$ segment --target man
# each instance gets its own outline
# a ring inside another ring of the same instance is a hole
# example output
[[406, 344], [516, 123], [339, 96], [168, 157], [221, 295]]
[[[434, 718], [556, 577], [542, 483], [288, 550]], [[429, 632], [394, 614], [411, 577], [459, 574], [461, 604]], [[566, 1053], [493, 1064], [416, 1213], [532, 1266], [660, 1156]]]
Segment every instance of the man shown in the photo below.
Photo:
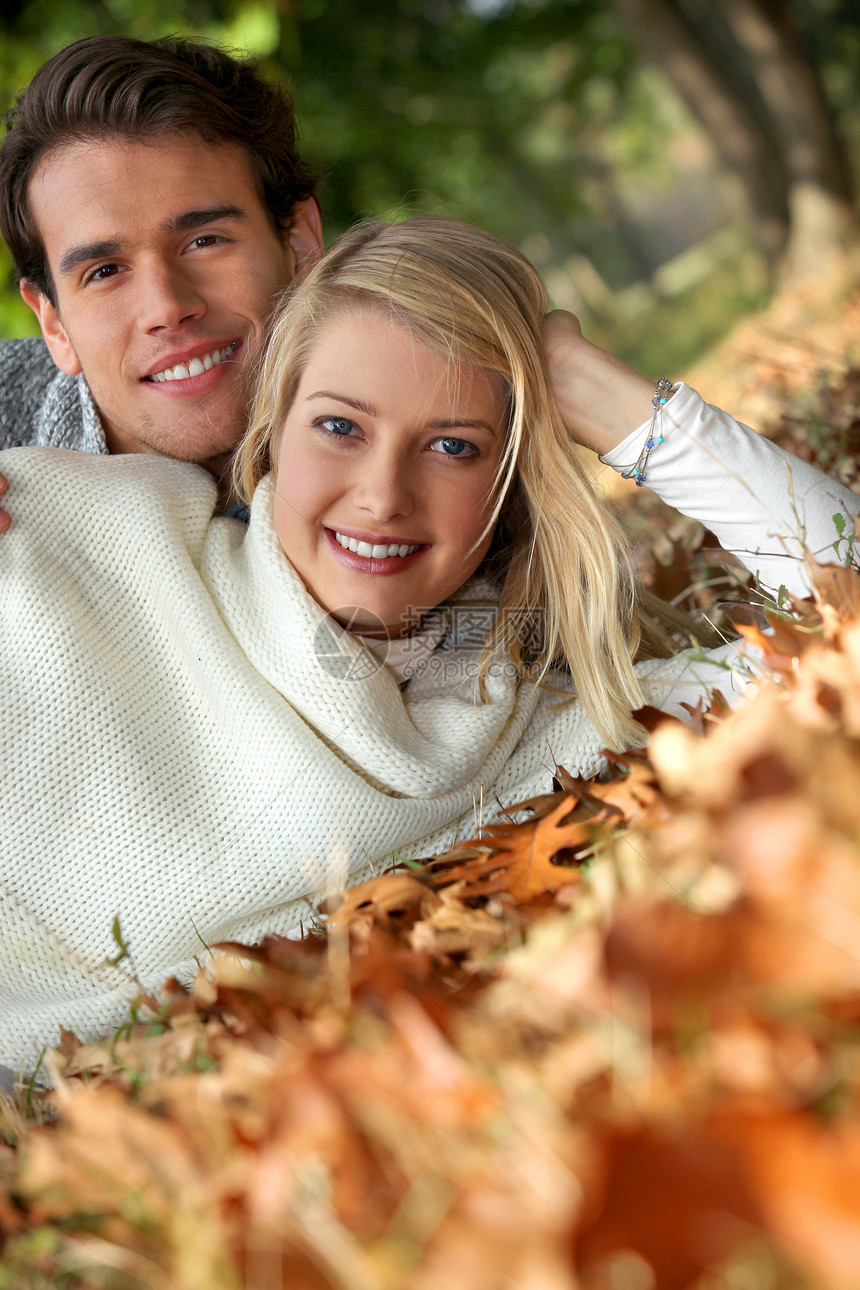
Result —
[[[274, 297], [322, 244], [313, 178], [296, 153], [293, 107], [282, 91], [263, 82], [251, 67], [205, 45], [174, 39], [146, 43], [124, 38], [98, 37], [78, 41], [46, 62], [7, 117], [7, 132], [0, 154], [0, 231], [13, 253], [23, 297], [39, 318], [44, 340], [0, 341], [0, 448], [31, 444], [93, 451], [159, 453], [202, 464], [222, 481], [232, 448], [245, 428], [250, 366]], [[0, 1087], [10, 1087], [9, 1073], [0, 1067]], [[0, 508], [0, 531], [8, 527], [8, 515]]]
[[[154, 452], [203, 464], [222, 482], [221, 505], [230, 500], [226, 474], [230, 453], [244, 429], [253, 357], [274, 297], [321, 248], [322, 235], [312, 176], [296, 154], [293, 107], [282, 91], [262, 81], [251, 66], [203, 44], [172, 38], [147, 43], [122, 37], [92, 37], [74, 43], [44, 64], [7, 117], [8, 130], [0, 152], [0, 231], [13, 253], [23, 297], [39, 318], [44, 340], [0, 341], [0, 448], [33, 444], [97, 452]], [[604, 453], [641, 420], [654, 384], [584, 340], [572, 315], [556, 311], [545, 327], [547, 357], [561, 411], [573, 438]], [[0, 509], [0, 531], [9, 523]]]
[[23, 297], [38, 317], [44, 339], [0, 342], [0, 448], [34, 443], [90, 451], [159, 453], [204, 465], [222, 483], [221, 500], [227, 502], [226, 465], [246, 422], [249, 372], [274, 298], [322, 244], [313, 178], [296, 153], [293, 109], [285, 93], [259, 79], [252, 67], [208, 46], [173, 38], [148, 43], [121, 37], [92, 37], [73, 44], [44, 64], [9, 115], [0, 160], [0, 231], [13, 252]]

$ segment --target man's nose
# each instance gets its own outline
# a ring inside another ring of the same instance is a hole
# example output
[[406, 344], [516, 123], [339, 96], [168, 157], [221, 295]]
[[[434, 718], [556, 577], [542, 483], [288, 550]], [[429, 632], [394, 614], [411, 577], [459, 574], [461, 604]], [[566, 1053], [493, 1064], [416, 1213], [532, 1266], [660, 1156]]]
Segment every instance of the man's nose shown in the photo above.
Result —
[[176, 329], [184, 323], [201, 319], [207, 311], [207, 303], [196, 284], [174, 264], [159, 264], [149, 265], [141, 272], [139, 283], [139, 324], [142, 330], [149, 332]]
[[406, 517], [412, 514], [415, 505], [414, 486], [409, 466], [400, 454], [380, 452], [369, 456], [356, 489], [355, 498], [357, 506], [381, 522], [387, 522], [398, 517]]

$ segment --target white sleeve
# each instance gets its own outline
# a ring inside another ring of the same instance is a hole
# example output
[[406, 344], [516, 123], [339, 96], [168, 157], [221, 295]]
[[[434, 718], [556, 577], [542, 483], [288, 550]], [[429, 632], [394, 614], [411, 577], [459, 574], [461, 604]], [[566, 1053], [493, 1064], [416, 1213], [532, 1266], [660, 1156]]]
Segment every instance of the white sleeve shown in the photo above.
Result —
[[759, 652], [743, 640], [735, 640], [709, 650], [685, 650], [670, 659], [651, 659], [636, 664], [636, 671], [648, 704], [686, 721], [699, 702], [707, 706], [714, 691], [718, 690], [729, 707], [739, 707], [750, 698], [756, 683], [765, 672]]
[[[807, 551], [824, 564], [839, 559], [832, 545], [839, 536], [833, 517], [837, 512], [846, 517], [846, 531], [853, 531], [853, 520], [860, 510], [860, 497], [809, 464], [793, 456], [717, 408], [704, 402], [692, 388], [680, 384], [663, 411], [663, 442], [653, 450], [647, 465], [647, 485], [667, 504], [708, 526], [724, 548], [738, 556], [763, 585], [775, 589], [783, 585], [791, 593], [807, 596], [812, 588], [802, 559]], [[648, 421], [601, 459], [619, 472], [636, 461], [649, 429]]]

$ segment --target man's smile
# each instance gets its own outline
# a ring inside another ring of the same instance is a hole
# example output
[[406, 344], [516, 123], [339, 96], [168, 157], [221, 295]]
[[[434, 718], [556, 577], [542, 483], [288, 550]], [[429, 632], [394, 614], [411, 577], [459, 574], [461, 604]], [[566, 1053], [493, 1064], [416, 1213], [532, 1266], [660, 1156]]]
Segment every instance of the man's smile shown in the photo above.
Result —
[[187, 380], [203, 374], [232, 356], [241, 344], [237, 339], [221, 347], [211, 348], [205, 352], [192, 355], [187, 354], [178, 359], [173, 356], [158, 371], [145, 375], [142, 380], [159, 383]]

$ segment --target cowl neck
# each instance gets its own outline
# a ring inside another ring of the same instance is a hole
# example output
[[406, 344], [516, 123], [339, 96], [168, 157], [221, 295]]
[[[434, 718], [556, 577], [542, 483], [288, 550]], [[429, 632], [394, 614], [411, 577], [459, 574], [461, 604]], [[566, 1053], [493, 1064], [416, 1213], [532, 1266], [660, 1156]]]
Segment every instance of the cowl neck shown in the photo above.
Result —
[[[476, 682], [480, 646], [460, 643], [456, 631], [442, 630], [446, 646], [436, 666], [421, 667], [402, 691], [398, 677], [378, 660], [362, 639], [338, 626], [310, 595], [280, 547], [273, 519], [274, 488], [270, 475], [257, 488], [247, 535], [238, 538], [233, 526], [211, 526], [201, 572], [218, 570], [209, 587], [229, 628], [256, 669], [342, 758], [361, 768], [361, 775], [383, 791], [406, 796], [434, 796], [460, 789], [478, 779], [494, 778], [528, 723], [540, 695], [535, 686], [518, 684], [510, 668], [501, 664], [489, 674], [483, 697]], [[489, 590], [475, 580], [457, 593], [472, 605], [484, 598], [489, 604]]]

